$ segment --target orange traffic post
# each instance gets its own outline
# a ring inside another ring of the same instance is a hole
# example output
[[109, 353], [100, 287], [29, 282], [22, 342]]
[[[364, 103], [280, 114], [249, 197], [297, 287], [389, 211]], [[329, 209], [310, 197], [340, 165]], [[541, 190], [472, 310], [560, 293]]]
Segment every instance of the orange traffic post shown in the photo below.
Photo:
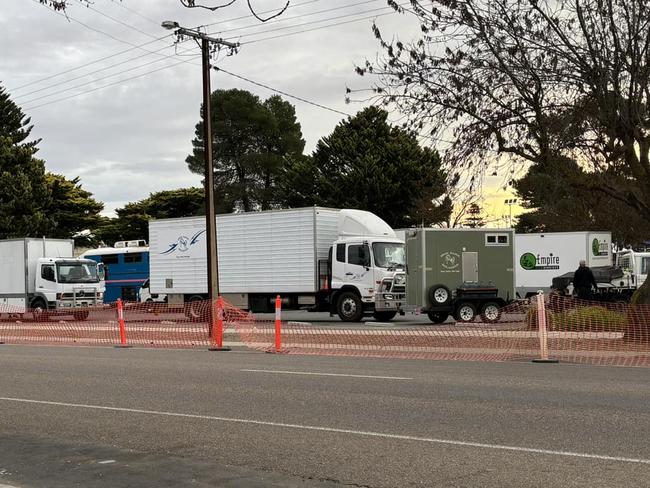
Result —
[[123, 304], [122, 300], [118, 297], [117, 304], [117, 313], [119, 329], [120, 340], [120, 344], [114, 347], [121, 348], [128, 348], [132, 346], [127, 345], [127, 341], [125, 324]]
[[232, 348], [223, 346], [223, 330], [224, 308], [224, 303], [223, 299], [220, 295], [216, 301], [216, 312], [214, 309], [212, 317], [216, 317], [216, 321], [213, 321], [213, 325], [211, 328], [211, 340], [212, 346], [208, 349], [211, 351], [230, 351]]
[[540, 357], [532, 360], [533, 362], [540, 363], [558, 363], [558, 359], [549, 358], [548, 341], [548, 336], [546, 320], [546, 312], [544, 300], [544, 295], [542, 291], [539, 291], [537, 297], [537, 308], [538, 330], [538, 334], [540, 346]]
[[275, 351], [276, 353], [280, 352], [281, 348], [281, 296], [277, 294], [275, 304]]

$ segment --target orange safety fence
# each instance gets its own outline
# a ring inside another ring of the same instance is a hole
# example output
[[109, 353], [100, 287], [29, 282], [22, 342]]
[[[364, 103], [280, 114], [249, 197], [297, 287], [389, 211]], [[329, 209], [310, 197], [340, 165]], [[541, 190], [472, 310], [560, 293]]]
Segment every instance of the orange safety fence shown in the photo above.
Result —
[[546, 350], [549, 357], [568, 362], [626, 366], [650, 366], [650, 306], [590, 302], [553, 295], [544, 298], [540, 309], [536, 298], [514, 302], [503, 308], [495, 323], [478, 317], [471, 323], [449, 321], [439, 326], [423, 321], [418, 325], [401, 325], [399, 320], [385, 326], [373, 326], [371, 319], [365, 324], [352, 325], [333, 322], [293, 322], [284, 320], [278, 304], [275, 319], [262, 319], [222, 301], [200, 301], [177, 305], [164, 303], [123, 303], [122, 308], [123, 328], [120, 327], [118, 303], [71, 310], [32, 310], [0, 304], [0, 342], [19, 344], [57, 344], [123, 346], [167, 348], [218, 348], [222, 346], [244, 346], [257, 350], [290, 354], [308, 354], [427, 359], [498, 361], [527, 360], [541, 357]]

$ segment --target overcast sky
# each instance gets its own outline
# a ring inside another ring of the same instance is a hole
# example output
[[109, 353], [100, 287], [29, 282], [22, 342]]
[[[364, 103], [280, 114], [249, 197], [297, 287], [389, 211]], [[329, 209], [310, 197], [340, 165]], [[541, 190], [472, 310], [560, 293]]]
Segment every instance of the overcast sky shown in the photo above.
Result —
[[[365, 89], [370, 81], [354, 74], [354, 66], [377, 56], [378, 44], [371, 31], [373, 17], [384, 34], [392, 34], [405, 40], [418, 36], [418, 25], [411, 16], [394, 13], [383, 0], [291, 0], [290, 7], [280, 18], [261, 24], [250, 15], [243, 0], [230, 7], [214, 12], [201, 9], [185, 9], [178, 0], [94, 0], [89, 9], [76, 0], [69, 0], [68, 19], [33, 0], [3, 0], [0, 15], [0, 82], [8, 89], [14, 101], [32, 118], [34, 136], [42, 139], [39, 153], [49, 171], [71, 177], [80, 176], [84, 187], [105, 203], [107, 214], [127, 202], [142, 199], [151, 192], [200, 184], [201, 176], [190, 173], [184, 161], [189, 152], [201, 101], [201, 74], [199, 49], [189, 41], [174, 48], [173, 37], [159, 26], [162, 20], [175, 20], [184, 26], [206, 25], [211, 34], [242, 43], [239, 53], [231, 57], [219, 56], [218, 65], [235, 74], [346, 113], [354, 113], [363, 106], [357, 104], [345, 105], [345, 88]], [[328, 134], [344, 116], [288, 98], [295, 106], [307, 145], [306, 152], [312, 152], [318, 139]], [[212, 73], [212, 88], [242, 88], [267, 99], [273, 92], [223, 73]], [[252, 2], [260, 12], [283, 6], [282, 0], [260, 0]], [[213, 0], [205, 0], [204, 4], [217, 5]]]

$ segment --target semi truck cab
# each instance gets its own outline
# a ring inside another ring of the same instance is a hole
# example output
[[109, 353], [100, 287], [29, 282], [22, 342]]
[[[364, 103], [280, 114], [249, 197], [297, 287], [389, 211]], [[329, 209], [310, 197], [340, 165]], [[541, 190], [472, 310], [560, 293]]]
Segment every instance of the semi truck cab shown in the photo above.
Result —
[[378, 310], [375, 306], [375, 298], [378, 288], [385, 279], [393, 277], [397, 272], [406, 270], [406, 251], [404, 242], [386, 222], [370, 212], [346, 209], [339, 213], [337, 227], [337, 238], [329, 252], [331, 292], [329, 296], [330, 314], [336, 313], [344, 321], [360, 321], [365, 314], [372, 314], [378, 321], [390, 321], [397, 313], [397, 308]]

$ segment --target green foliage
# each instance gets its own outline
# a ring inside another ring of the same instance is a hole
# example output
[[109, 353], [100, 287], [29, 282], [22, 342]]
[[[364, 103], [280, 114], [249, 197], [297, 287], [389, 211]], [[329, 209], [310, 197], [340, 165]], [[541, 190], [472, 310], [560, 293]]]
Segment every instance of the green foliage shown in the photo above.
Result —
[[[233, 89], [214, 91], [211, 96], [211, 103], [215, 184], [215, 196], [217, 212], [227, 213], [237, 209], [246, 211], [270, 209], [278, 204], [277, 179], [287, 161], [292, 158], [300, 158], [305, 144], [293, 105], [275, 95], [264, 101], [248, 91]], [[196, 125], [193, 153], [187, 157], [186, 161], [191, 171], [198, 174], [204, 174], [203, 140], [203, 120]]]
[[[0, 87], [0, 238], [42, 237], [71, 238], [80, 232], [91, 228], [97, 224], [103, 205], [92, 198], [92, 194], [82, 189], [78, 177], [68, 181], [64, 176], [46, 173], [44, 161], [34, 157], [39, 140], [27, 141], [32, 129], [30, 121], [21, 110], [9, 97], [4, 88]], [[91, 243], [87, 238], [79, 238], [77, 244], [86, 245]]]
[[[47, 214], [52, 223], [51, 229], [47, 232], [47, 237], [58, 238], [70, 238], [82, 231], [96, 228], [102, 219], [100, 213], [104, 207], [103, 203], [97, 201], [93, 198], [91, 193], [82, 188], [78, 177], [68, 181], [63, 175], [47, 173], [45, 178], [49, 191], [50, 197]], [[90, 236], [75, 237], [75, 246], [89, 246], [98, 243]]]
[[36, 140], [28, 143], [25, 142], [29, 136], [33, 127], [30, 123], [30, 119], [26, 117], [21, 108], [16, 105], [10, 98], [4, 87], [0, 86], [0, 136], [10, 138], [10, 145], [25, 145], [34, 149], [40, 140]]
[[320, 140], [312, 157], [296, 157], [287, 159], [280, 184], [281, 204], [288, 207], [318, 205], [339, 208], [356, 208], [370, 211], [378, 215], [394, 228], [423, 224], [427, 225], [446, 220], [450, 206], [438, 207], [431, 202], [445, 191], [445, 175], [440, 166], [439, 154], [431, 149], [421, 147], [413, 133], [388, 125], [387, 112], [375, 107], [370, 107], [339, 123], [330, 135]]
[[[555, 331], [585, 331], [589, 332], [610, 331], [622, 331], [626, 329], [628, 325], [628, 320], [625, 313], [612, 310], [599, 306], [585, 306], [562, 312], [553, 312], [547, 309], [546, 314], [548, 330]], [[538, 324], [537, 319], [537, 310], [535, 306], [528, 309], [526, 316], [526, 322], [530, 328], [536, 329]]]
[[[596, 231], [605, 230], [612, 231], [612, 241], [624, 246], [636, 244], [646, 239], [650, 234], [650, 223], [626, 205], [610, 198], [604, 198], [601, 193], [593, 191], [589, 186], [597, 176], [585, 172], [574, 162], [570, 160], [532, 166], [524, 177], [514, 182], [514, 187], [524, 206], [531, 210], [519, 217], [516, 227], [518, 232], [559, 232], [592, 230]], [[608, 178], [610, 182], [615, 181], [616, 175], [606, 173], [602, 176]]]
[[204, 198], [204, 192], [202, 188], [187, 188], [157, 192], [142, 200], [126, 204], [124, 207], [116, 210], [117, 218], [112, 219], [103, 218], [94, 233], [98, 239], [108, 245], [112, 245], [117, 241], [123, 240], [148, 239], [148, 222], [152, 219], [157, 219], [183, 217], [201, 215], [205, 215]]
[[50, 202], [50, 194], [45, 178], [44, 162], [33, 157], [34, 149], [26, 145], [15, 145], [11, 137], [0, 135], [0, 239], [24, 237], [36, 237], [45, 235], [52, 226], [52, 222], [47, 213], [47, 209]]
[[566, 312], [562, 312], [549, 315], [550, 330], [581, 331], [615, 331], [624, 330], [627, 326], [627, 317], [624, 313], [597, 306], [586, 306], [577, 308]]
[[463, 223], [466, 227], [473, 228], [479, 228], [485, 226], [485, 222], [482, 214], [483, 211], [479, 204], [474, 203], [469, 206], [467, 211], [467, 215]]

